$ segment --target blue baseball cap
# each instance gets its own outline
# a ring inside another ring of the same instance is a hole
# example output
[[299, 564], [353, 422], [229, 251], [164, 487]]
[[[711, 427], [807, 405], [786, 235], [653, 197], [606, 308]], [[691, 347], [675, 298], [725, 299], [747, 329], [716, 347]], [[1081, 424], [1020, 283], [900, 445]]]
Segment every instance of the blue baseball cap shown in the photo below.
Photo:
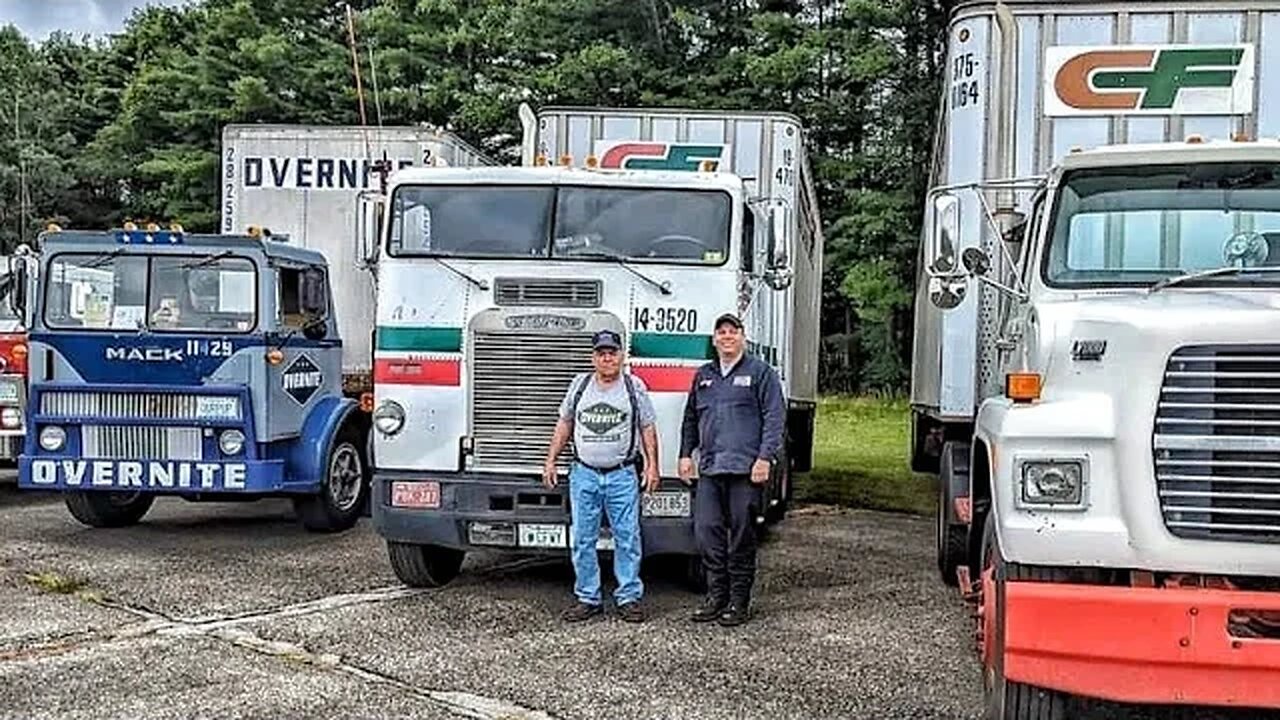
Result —
[[617, 350], [621, 348], [621, 339], [617, 332], [605, 329], [596, 332], [593, 336], [592, 342], [593, 350], [608, 349], [613, 349]]

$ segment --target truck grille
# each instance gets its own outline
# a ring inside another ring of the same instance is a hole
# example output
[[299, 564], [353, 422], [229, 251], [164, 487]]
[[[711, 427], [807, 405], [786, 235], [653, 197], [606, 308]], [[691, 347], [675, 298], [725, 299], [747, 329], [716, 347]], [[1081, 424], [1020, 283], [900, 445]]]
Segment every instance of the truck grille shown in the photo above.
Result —
[[83, 455], [88, 458], [143, 460], [174, 460], [197, 461], [202, 459], [202, 443], [200, 428], [177, 428], [158, 426], [87, 425], [82, 427]]
[[599, 307], [601, 302], [602, 283], [598, 280], [573, 280], [530, 278], [497, 278], [495, 282], [495, 303], [500, 306], [533, 306], [589, 308]]
[[41, 414], [58, 416], [112, 419], [145, 417], [172, 420], [196, 420], [200, 418], [200, 398], [204, 397], [221, 403], [223, 409], [233, 407], [235, 419], [240, 417], [239, 398], [188, 395], [164, 393], [134, 393], [83, 391], [49, 391], [41, 394]]
[[[472, 399], [473, 411], [474, 462], [477, 468], [523, 470], [540, 469], [557, 420], [559, 407], [575, 374], [592, 370], [589, 333], [476, 332], [473, 337]], [[560, 456], [569, 457], [571, 448]]]
[[1156, 417], [1154, 443], [1156, 479], [1165, 525], [1175, 537], [1280, 543], [1280, 347], [1245, 346], [1186, 347], [1177, 351], [1168, 362]]

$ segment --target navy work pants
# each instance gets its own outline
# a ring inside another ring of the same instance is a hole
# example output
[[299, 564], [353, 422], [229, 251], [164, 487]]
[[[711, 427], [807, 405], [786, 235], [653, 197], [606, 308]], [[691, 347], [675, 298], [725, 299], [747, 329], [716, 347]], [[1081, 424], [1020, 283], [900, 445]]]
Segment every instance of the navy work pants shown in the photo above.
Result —
[[749, 474], [736, 475], [712, 475], [699, 477], [696, 488], [695, 533], [705, 572], [709, 594], [720, 601], [731, 601], [743, 604], [749, 603], [756, 570], [756, 536], [754, 521], [761, 493], [759, 488], [751, 483]]

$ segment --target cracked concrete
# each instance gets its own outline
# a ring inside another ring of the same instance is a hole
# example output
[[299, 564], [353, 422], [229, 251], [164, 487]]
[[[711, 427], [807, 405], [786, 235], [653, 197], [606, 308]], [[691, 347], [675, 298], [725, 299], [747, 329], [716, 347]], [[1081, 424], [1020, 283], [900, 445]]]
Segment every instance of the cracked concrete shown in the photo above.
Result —
[[[557, 615], [571, 600], [572, 573], [566, 563], [493, 554], [469, 555], [462, 577], [442, 590], [413, 590], [398, 585], [386, 562], [385, 547], [366, 522], [336, 537], [306, 534], [283, 502], [203, 506], [162, 499], [140, 526], [119, 530], [93, 530], [74, 523], [57, 497], [11, 497], [0, 485], [0, 718], [401, 718], [503, 720], [790, 718], [977, 718], [982, 695], [964, 606], [935, 576], [930, 520], [872, 513], [817, 510], [793, 515], [762, 550], [755, 622], [737, 629], [695, 626], [686, 619], [697, 598], [658, 573], [646, 573], [649, 623], [633, 626], [609, 616], [569, 627]], [[28, 574], [51, 574], [33, 585]], [[1127, 717], [1118, 712], [1090, 717]]]

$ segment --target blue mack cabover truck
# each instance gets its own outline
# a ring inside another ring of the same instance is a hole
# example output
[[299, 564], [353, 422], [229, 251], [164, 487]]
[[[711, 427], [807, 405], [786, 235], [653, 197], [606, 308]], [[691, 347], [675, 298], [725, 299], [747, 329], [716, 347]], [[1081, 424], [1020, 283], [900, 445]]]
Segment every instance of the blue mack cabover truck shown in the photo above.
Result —
[[138, 522], [161, 494], [195, 500], [235, 500], [290, 496], [303, 526], [317, 532], [349, 529], [367, 509], [369, 413], [342, 392], [341, 351], [324, 256], [254, 230], [245, 235], [206, 235], [130, 227], [110, 232], [57, 231], [43, 234], [35, 296], [21, 300], [32, 318], [26, 443], [19, 461], [19, 487], [62, 492], [72, 516], [93, 527], [120, 527]]

